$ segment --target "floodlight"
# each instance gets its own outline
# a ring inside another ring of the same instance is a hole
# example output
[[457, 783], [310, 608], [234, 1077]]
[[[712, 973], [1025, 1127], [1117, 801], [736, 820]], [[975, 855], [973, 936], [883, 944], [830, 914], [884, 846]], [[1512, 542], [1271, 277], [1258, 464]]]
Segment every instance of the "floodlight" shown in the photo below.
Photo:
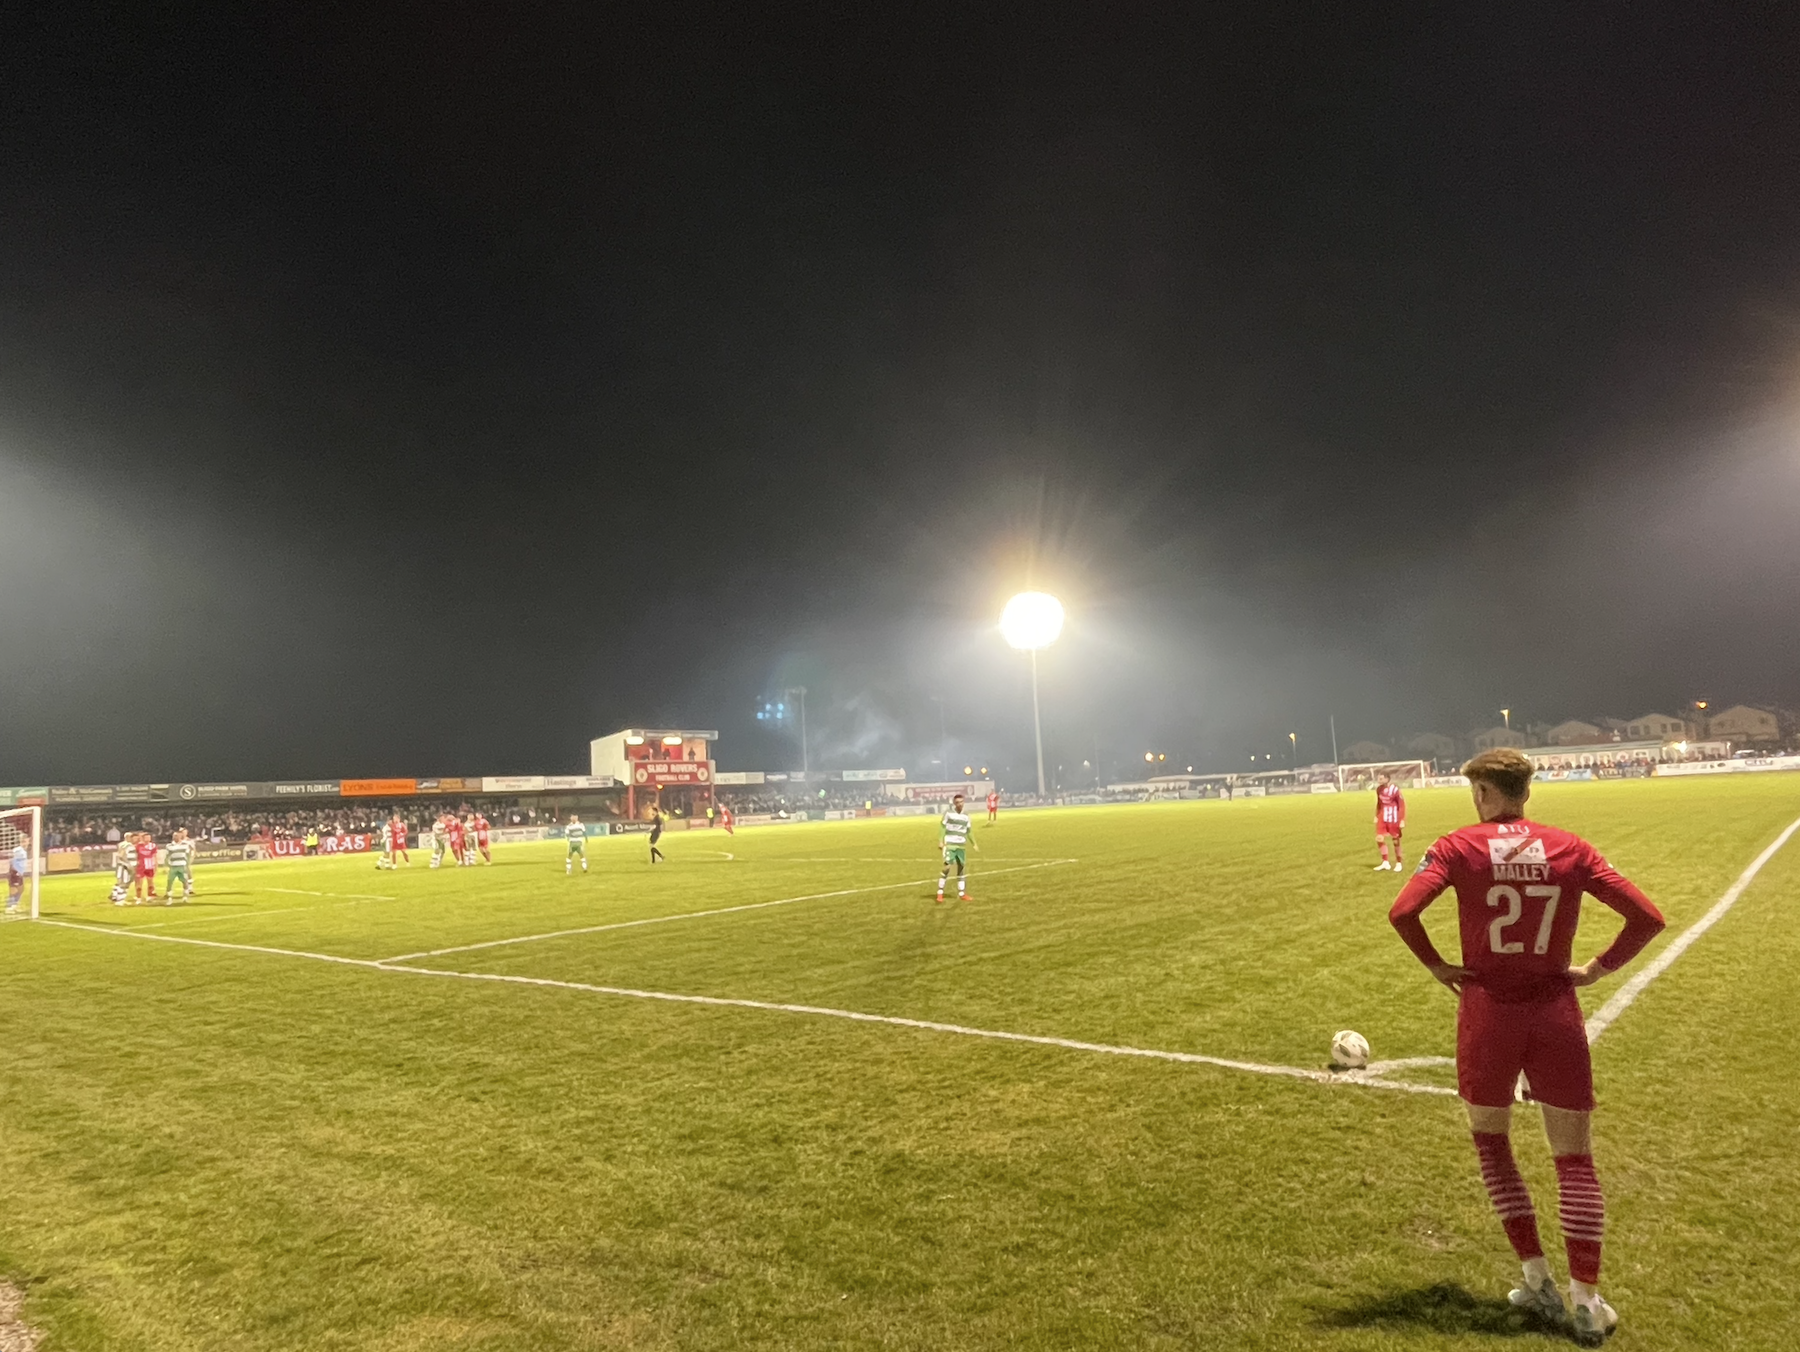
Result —
[[1037, 756], [1038, 797], [1046, 796], [1037, 677], [1037, 652], [1054, 642], [1061, 632], [1064, 620], [1063, 606], [1054, 596], [1040, 592], [1024, 592], [1014, 596], [1004, 607], [999, 626], [1002, 634], [1011, 647], [1031, 652], [1033, 713]]
[[625, 737], [626, 744], [635, 746], [644, 744], [645, 738], [640, 735], [632, 735]]
[[1064, 608], [1055, 597], [1039, 592], [1023, 592], [1013, 597], [1004, 607], [1000, 621], [1000, 629], [1008, 644], [1017, 649], [1033, 651], [1047, 647], [1060, 635], [1064, 621]]
[[682, 744], [683, 740], [681, 736], [672, 734], [666, 735], [661, 739], [664, 746], [678, 746]]

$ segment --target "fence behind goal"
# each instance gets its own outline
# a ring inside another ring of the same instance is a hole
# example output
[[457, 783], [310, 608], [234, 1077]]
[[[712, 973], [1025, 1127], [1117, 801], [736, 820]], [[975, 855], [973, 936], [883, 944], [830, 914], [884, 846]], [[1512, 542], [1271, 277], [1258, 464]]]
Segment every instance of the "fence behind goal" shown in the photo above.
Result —
[[39, 915], [39, 882], [42, 869], [42, 809], [38, 807], [0, 810], [0, 859], [6, 860], [7, 890], [4, 915], [9, 919], [25, 914], [34, 919]]
[[1335, 769], [1340, 791], [1364, 790], [1373, 787], [1384, 773], [1400, 787], [1419, 787], [1432, 774], [1426, 762], [1418, 759], [1338, 765]]

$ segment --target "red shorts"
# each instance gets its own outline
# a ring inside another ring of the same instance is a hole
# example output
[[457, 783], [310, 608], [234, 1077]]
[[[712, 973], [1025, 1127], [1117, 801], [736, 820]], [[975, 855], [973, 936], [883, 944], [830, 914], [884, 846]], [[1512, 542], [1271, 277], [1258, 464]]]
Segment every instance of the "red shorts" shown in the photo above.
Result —
[[1398, 822], [1386, 822], [1378, 820], [1376, 824], [1376, 836], [1387, 836], [1397, 840], [1401, 837], [1403, 828]]
[[1459, 1094], [1468, 1103], [1491, 1108], [1512, 1105], [1519, 1073], [1524, 1072], [1533, 1100], [1570, 1111], [1592, 1111], [1595, 1106], [1590, 1053], [1581, 1008], [1572, 987], [1548, 999], [1511, 1003], [1495, 999], [1479, 986], [1464, 985], [1458, 1008], [1456, 1061]]

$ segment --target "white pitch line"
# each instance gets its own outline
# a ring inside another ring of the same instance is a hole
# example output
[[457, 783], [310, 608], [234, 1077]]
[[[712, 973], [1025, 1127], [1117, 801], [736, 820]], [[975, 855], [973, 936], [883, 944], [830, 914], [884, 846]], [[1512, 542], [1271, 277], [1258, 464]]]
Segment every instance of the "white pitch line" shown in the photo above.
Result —
[[301, 906], [260, 910], [249, 909], [211, 914], [193, 914], [179, 918], [130, 927], [136, 929], [159, 929], [171, 926], [273, 915], [316, 911], [324, 908], [313, 906]]
[[119, 937], [305, 959], [396, 974], [536, 987], [668, 1003], [745, 1009], [842, 1020], [1098, 1054], [1207, 1066], [1325, 1085], [1346, 1084], [1404, 1093], [1449, 1096], [1455, 1092], [1442, 1087], [1382, 1079], [1374, 1070], [1335, 1072], [1179, 1052], [987, 1029], [943, 1022], [806, 1005], [645, 990], [508, 974], [466, 972], [393, 965], [388, 962], [278, 948], [102, 928], [73, 922], [40, 920], [40, 924]]
[[474, 980], [568, 990], [626, 998], [814, 1016], [1109, 1055], [1203, 1065], [1324, 1084], [1347, 1083], [1399, 1092], [1453, 1096], [1455, 1091], [1441, 1087], [1384, 1080], [1369, 1071], [1335, 1073], [1321, 1070], [1244, 1061], [1192, 1053], [1142, 1048], [980, 1028], [942, 1022], [798, 1004], [642, 990], [508, 974], [477, 973], [397, 966], [383, 969], [423, 976]]
[[[920, 862], [920, 856], [915, 855], [903, 857], [832, 857], [828, 858], [766, 857], [743, 861], [751, 863], [780, 864], [801, 863], [814, 864], [857, 863], [902, 863], [915, 864]], [[1052, 857], [1034, 857], [984, 856], [987, 862], [1010, 863], [1056, 863], [1065, 861]]]
[[1665, 947], [1656, 957], [1615, 992], [1585, 1024], [1589, 1044], [1596, 1041], [1631, 1004], [1690, 947], [1732, 908], [1766, 863], [1781, 849], [1800, 827], [1800, 818], [1791, 823], [1749, 865], [1719, 900], [1702, 917]]
[[1392, 1071], [1400, 1069], [1452, 1066], [1456, 1063], [1453, 1057], [1432, 1055], [1383, 1060], [1371, 1062], [1364, 1068], [1366, 1073], [1374, 1075], [1385, 1075]]
[[[398, 964], [426, 957], [442, 956], [499, 947], [771, 908], [813, 900], [828, 899], [932, 884], [938, 879], [929, 878], [888, 884], [838, 890], [691, 912], [662, 915], [402, 954], [380, 959], [381, 964]], [[977, 878], [1079, 862], [1074, 859], [1060, 859], [1006, 869], [984, 870]]]
[[272, 893], [360, 900], [394, 901], [398, 899], [392, 896], [377, 894], [351, 894], [301, 889], [270, 887], [256, 890]]
[[307, 959], [370, 969], [399, 971], [412, 970], [405, 968], [385, 968], [377, 961], [307, 951], [142, 932], [142, 927], [115, 929], [75, 922], [40, 919], [38, 924], [88, 932], [114, 937], [138, 938], [143, 940]]

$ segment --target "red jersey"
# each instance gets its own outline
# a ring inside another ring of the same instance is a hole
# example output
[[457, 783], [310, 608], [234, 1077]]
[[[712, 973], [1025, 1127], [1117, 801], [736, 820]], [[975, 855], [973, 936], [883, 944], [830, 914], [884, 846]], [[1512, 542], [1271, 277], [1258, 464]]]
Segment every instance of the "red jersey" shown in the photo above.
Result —
[[489, 840], [490, 822], [482, 815], [477, 814], [473, 821], [473, 825], [477, 841], [485, 846]]
[[1470, 825], [1440, 839], [1427, 851], [1416, 874], [1394, 903], [1389, 918], [1413, 952], [1428, 964], [1440, 959], [1418, 916], [1445, 890], [1454, 887], [1458, 902], [1461, 937], [1461, 965], [1472, 973], [1471, 981], [1497, 1000], [1511, 1002], [1551, 998], [1571, 988], [1567, 975], [1584, 891], [1626, 918], [1626, 926], [1599, 960], [1609, 972], [1629, 962], [1664, 926], [1663, 916], [1637, 887], [1611, 867], [1592, 845], [1569, 832], [1514, 817]]
[[448, 835], [453, 848], [460, 852], [464, 837], [464, 827], [461, 819], [451, 818], [447, 825]]
[[1403, 827], [1405, 818], [1405, 806], [1402, 791], [1396, 784], [1377, 785], [1376, 792], [1376, 820], [1378, 827], [1385, 826]]
[[136, 847], [138, 872], [142, 875], [153, 875], [157, 867], [157, 846], [153, 840], [139, 841]]
[[729, 834], [734, 834], [734, 819], [733, 815], [728, 807], [720, 805], [719, 810], [722, 824]]
[[407, 843], [407, 826], [404, 821], [396, 820], [392, 823], [392, 839], [395, 846], [399, 848], [405, 848]]
[[989, 812], [992, 813], [996, 811], [999, 805], [999, 795], [996, 793], [990, 793], [986, 799], [986, 805]]

